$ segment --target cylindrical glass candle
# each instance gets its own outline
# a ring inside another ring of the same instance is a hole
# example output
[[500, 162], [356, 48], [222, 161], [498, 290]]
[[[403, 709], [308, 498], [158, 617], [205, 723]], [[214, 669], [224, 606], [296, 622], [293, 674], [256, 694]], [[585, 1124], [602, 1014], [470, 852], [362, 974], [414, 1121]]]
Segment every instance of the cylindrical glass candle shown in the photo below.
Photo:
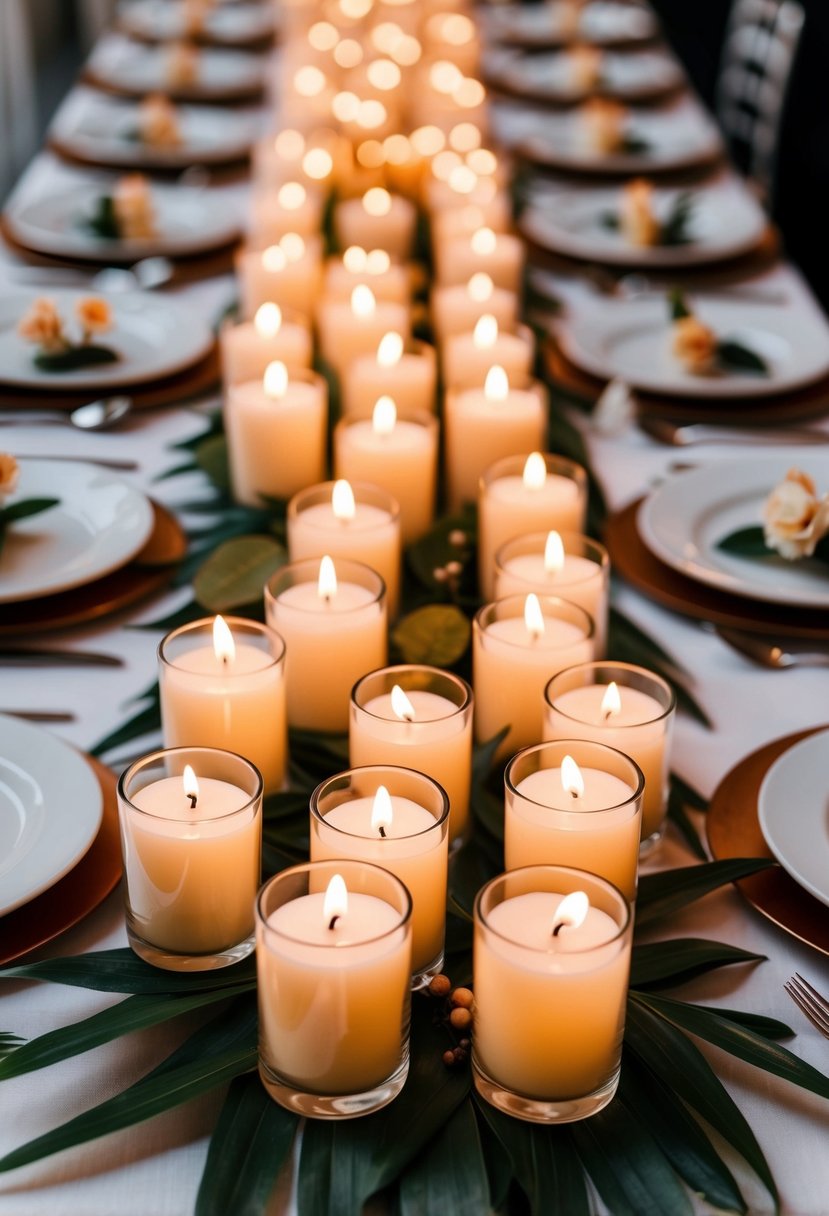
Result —
[[222, 325], [219, 335], [223, 381], [225, 386], [261, 379], [270, 363], [280, 360], [290, 368], [310, 368], [313, 355], [313, 342], [307, 317], [281, 310], [277, 304], [269, 303], [260, 306], [252, 320], [228, 321]]
[[592, 619], [582, 608], [557, 597], [531, 596], [513, 596], [482, 606], [473, 621], [473, 686], [475, 693], [475, 737], [478, 742], [486, 742], [507, 726], [508, 733], [497, 749], [496, 759], [502, 759], [522, 748], [542, 741], [543, 719], [543, 693], [551, 675], [578, 662], [588, 662], [593, 658], [594, 632]]
[[374, 865], [351, 860], [306, 863], [280, 872], [261, 889], [256, 904], [256, 927], [259, 1016], [259, 1075], [273, 1100], [302, 1116], [340, 1120], [368, 1114], [388, 1104], [401, 1090], [408, 1072], [409, 1046], [412, 898], [396, 876]]
[[242, 317], [253, 318], [259, 307], [270, 301], [307, 317], [312, 315], [320, 290], [322, 275], [322, 246], [320, 237], [297, 236], [297, 241], [284, 248], [284, 244], [270, 245], [265, 248], [246, 246], [239, 250], [235, 258], [236, 273], [239, 286]]
[[596, 743], [576, 739], [545, 743], [522, 750], [509, 761], [505, 773], [505, 869], [512, 870], [535, 864], [567, 865], [594, 873], [615, 884], [632, 903], [636, 897], [644, 776], [636, 763], [615, 749]]
[[415, 340], [404, 341], [397, 333], [388, 333], [382, 338], [376, 351], [355, 358], [341, 386], [342, 413], [345, 418], [370, 418], [378, 397], [385, 395], [392, 397], [401, 411], [417, 410], [434, 413], [437, 405], [437, 360], [434, 346]]
[[632, 943], [632, 912], [624, 895], [608, 881], [576, 868], [540, 865], [513, 871], [492, 879], [477, 895], [474, 916], [474, 982], [475, 1002], [472, 1068], [476, 1090], [491, 1104], [513, 1116], [538, 1123], [568, 1123], [595, 1114], [610, 1102], [618, 1086]]
[[280, 569], [264, 587], [266, 621], [286, 638], [288, 656], [286, 666], [287, 717], [292, 727], [328, 732], [345, 732], [348, 728], [350, 692], [355, 682], [367, 672], [385, 664], [387, 656], [387, 618], [384, 580], [366, 565], [338, 558], [334, 566], [334, 579], [326, 584], [324, 563], [314, 559], [293, 563]]
[[539, 532], [518, 536], [502, 545], [495, 554], [495, 575], [494, 598], [498, 599], [517, 594], [560, 595], [584, 608], [593, 619], [595, 628], [595, 649], [598, 658], [606, 653], [609, 603], [610, 560], [605, 547], [588, 536], [574, 532]]
[[411, 320], [409, 303], [397, 303], [376, 298], [370, 287], [357, 285], [348, 300], [323, 298], [319, 303], [317, 310], [317, 324], [321, 354], [342, 380], [354, 360], [361, 355], [374, 353], [384, 335], [392, 330], [407, 338], [410, 332]]
[[447, 240], [435, 249], [436, 279], [441, 284], [449, 285], [466, 283], [472, 274], [479, 272], [487, 273], [497, 287], [517, 293], [521, 290], [526, 252], [523, 240], [512, 233], [495, 233], [492, 229], [482, 228], [470, 235]]
[[207, 970], [227, 966], [247, 956], [254, 948], [253, 902], [260, 878], [263, 782], [259, 770], [241, 756], [215, 748], [195, 747], [157, 751], [129, 766], [118, 782], [118, 804], [124, 867], [127, 933], [131, 948], [144, 960], [162, 969], [188, 971]]
[[506, 541], [529, 532], [545, 529], [581, 533], [584, 528], [587, 506], [587, 477], [583, 466], [564, 458], [537, 451], [529, 454], [508, 456], [488, 467], [482, 474], [478, 489], [479, 553], [479, 580], [483, 597], [490, 600], [494, 594], [496, 553]]
[[164, 746], [168, 748], [187, 746], [204, 746], [226, 749], [247, 757], [260, 770], [267, 793], [279, 790], [284, 786], [287, 758], [286, 702], [284, 669], [285, 644], [281, 636], [265, 625], [239, 617], [201, 619], [170, 632], [158, 648], [160, 704]]
[[431, 291], [430, 306], [433, 326], [437, 343], [443, 345], [451, 335], [472, 331], [481, 315], [488, 313], [495, 316], [500, 327], [508, 328], [516, 324], [519, 308], [519, 295], [495, 286], [486, 273], [475, 273], [466, 283], [450, 286], [435, 285]]
[[449, 800], [444, 789], [424, 773], [389, 765], [372, 765], [337, 774], [320, 784], [312, 795], [310, 805], [310, 857], [313, 862], [347, 857], [376, 864], [396, 875], [405, 884], [412, 898], [412, 989], [420, 989], [443, 969], [446, 908]]
[[524, 383], [530, 378], [535, 354], [535, 336], [528, 326], [520, 324], [510, 328], [498, 326], [497, 317], [484, 311], [471, 331], [449, 336], [442, 346], [442, 368], [443, 382], [446, 388], [460, 390], [482, 385], [491, 366], [495, 364], [503, 367], [512, 383]]
[[447, 671], [426, 665], [404, 664], [370, 672], [357, 682], [352, 692], [349, 725], [349, 759], [353, 766], [384, 764], [416, 769], [430, 776], [446, 790], [450, 807], [449, 830], [450, 842], [460, 842], [468, 823], [471, 780], [473, 693], [466, 681]]
[[287, 513], [287, 536], [291, 561], [297, 561], [327, 555], [364, 563], [377, 572], [385, 582], [389, 615], [395, 617], [399, 603], [400, 587], [401, 542], [399, 505], [389, 492], [373, 485], [362, 483], [351, 486], [346, 482], [325, 482], [299, 492], [289, 501]]
[[663, 836], [667, 806], [670, 760], [670, 748], [676, 700], [674, 691], [664, 679], [646, 669], [625, 663], [611, 662], [595, 662], [577, 665], [561, 671], [548, 682], [544, 695], [544, 738], [548, 740], [582, 738], [614, 747], [634, 759], [644, 774], [645, 782], [642, 823], [642, 852], [650, 851]]

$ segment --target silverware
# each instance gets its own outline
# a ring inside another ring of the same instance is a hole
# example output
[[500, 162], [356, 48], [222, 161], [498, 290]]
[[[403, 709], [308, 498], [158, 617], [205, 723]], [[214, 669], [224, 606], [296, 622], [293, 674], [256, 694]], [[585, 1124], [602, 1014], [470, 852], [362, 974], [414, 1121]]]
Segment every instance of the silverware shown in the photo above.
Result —
[[15, 453], [17, 459], [25, 460], [50, 461], [90, 464], [104, 468], [119, 471], [134, 471], [140, 468], [137, 462], [128, 460], [92, 457], [84, 455], [61, 455], [29, 454]]
[[105, 267], [91, 274], [85, 272], [64, 267], [28, 267], [16, 269], [13, 274], [14, 281], [26, 285], [60, 286], [77, 287], [111, 293], [122, 293], [130, 291], [149, 291], [159, 288], [170, 281], [174, 272], [173, 263], [167, 258], [160, 255], [141, 259], [129, 267]]
[[124, 420], [133, 408], [133, 400], [123, 394], [86, 403], [69, 412], [45, 411], [38, 410], [11, 416], [0, 416], [0, 426], [26, 426], [45, 421], [72, 426], [85, 431], [95, 431], [109, 429]]
[[41, 711], [10, 709], [0, 709], [0, 714], [16, 717], [30, 722], [41, 723], [67, 723], [76, 721], [76, 714], [66, 711]]
[[784, 988], [808, 1019], [824, 1037], [829, 1038], [829, 1002], [808, 982], [796, 972], [793, 977], [784, 984]]
[[[699, 294], [779, 306], [785, 305], [789, 298], [787, 293], [748, 283], [727, 283], [698, 288]], [[616, 281], [615, 285], [608, 293], [629, 300], [652, 296], [668, 299], [668, 290], [663, 282], [656, 281], [643, 274], [633, 272], [624, 275]]]
[[703, 424], [677, 425], [659, 418], [641, 417], [637, 421], [640, 429], [661, 443], [679, 447], [719, 443], [749, 445], [812, 444], [829, 444], [829, 433], [807, 428], [771, 428], [767, 430], [734, 428]]
[[813, 642], [788, 639], [781, 641], [762, 634], [756, 634], [736, 629], [717, 626], [714, 631], [725, 643], [758, 665], [775, 670], [784, 670], [789, 668], [809, 666], [816, 667], [829, 666], [829, 649], [823, 651]]
[[43, 666], [48, 667], [123, 667], [123, 661], [120, 657], [104, 653], [81, 651], [64, 651], [52, 649], [40, 649], [26, 647], [18, 649], [0, 649], [0, 665], [15, 667]]

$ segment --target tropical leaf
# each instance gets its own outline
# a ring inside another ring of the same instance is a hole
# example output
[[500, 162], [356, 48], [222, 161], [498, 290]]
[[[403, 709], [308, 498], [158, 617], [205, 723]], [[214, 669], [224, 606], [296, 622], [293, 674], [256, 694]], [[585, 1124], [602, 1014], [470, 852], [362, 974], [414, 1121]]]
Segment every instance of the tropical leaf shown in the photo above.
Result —
[[471, 632], [470, 620], [455, 605], [436, 605], [432, 604], [417, 609], [399, 620], [392, 631], [391, 639], [404, 662], [429, 664], [440, 667], [450, 667], [459, 660], [468, 648]]
[[770, 859], [732, 859], [712, 862], [645, 875], [640, 878], [637, 900], [636, 917], [637, 925], [649, 923], [675, 912], [721, 886], [759, 872], [775, 864]]
[[471, 1100], [466, 1098], [455, 1110], [442, 1129], [403, 1173], [400, 1183], [400, 1216], [421, 1216], [425, 1213], [449, 1213], [453, 1216], [480, 1216], [489, 1208], [489, 1183], [477, 1123]]
[[215, 549], [193, 577], [193, 589], [197, 600], [207, 611], [219, 613], [261, 601], [265, 583], [288, 559], [286, 549], [268, 536], [242, 536], [224, 542]]
[[669, 791], [667, 812], [668, 818], [680, 833], [691, 851], [701, 861], [706, 861], [708, 857], [703, 844], [686, 811], [687, 805], [697, 811], [706, 809], [707, 805], [702, 797], [673, 772], [669, 779]]
[[773, 552], [767, 545], [765, 541], [765, 534], [762, 526], [749, 526], [731, 533], [716, 543], [716, 547], [725, 552], [740, 556], [752, 558], [769, 558], [774, 556]]
[[13, 1033], [7, 1032], [0, 1032], [0, 1061], [9, 1054], [17, 1050], [24, 1041]]
[[726, 370], [735, 371], [762, 376], [769, 376], [769, 368], [765, 360], [756, 352], [735, 339], [726, 339], [718, 342], [716, 349], [716, 358], [718, 365]]
[[17, 521], [35, 516], [59, 504], [60, 500], [56, 498], [44, 497], [34, 497], [8, 504], [0, 508], [0, 530]]
[[527, 1196], [533, 1216], [548, 1216], [552, 1213], [565, 1213], [569, 1216], [590, 1216], [591, 1209], [583, 1171], [576, 1155], [569, 1129], [535, 1126], [510, 1118], [476, 1097], [479, 1113], [508, 1156], [516, 1179]]
[[633, 947], [630, 985], [634, 987], [668, 986], [678, 984], [717, 968], [740, 963], [763, 961], [766, 956], [751, 953], [729, 945], [706, 939], [684, 938]]
[[221, 491], [230, 491], [230, 477], [228, 461], [228, 451], [226, 437], [221, 433], [214, 433], [201, 440], [195, 448], [194, 454], [197, 466], [205, 472], [214, 486]]
[[190, 994], [205, 989], [229, 989], [253, 982], [256, 974], [254, 958], [249, 958], [233, 966], [214, 971], [189, 973], [165, 971], [151, 966], [136, 956], [130, 948], [121, 948], [16, 965], [0, 970], [0, 979], [41, 981], [122, 994]]
[[658, 673], [673, 686], [678, 706], [703, 725], [710, 728], [712, 724], [707, 714], [690, 691], [690, 678], [673, 657], [616, 608], [612, 607], [610, 612], [608, 638], [608, 653], [613, 655], [615, 661], [626, 662], [645, 667]]

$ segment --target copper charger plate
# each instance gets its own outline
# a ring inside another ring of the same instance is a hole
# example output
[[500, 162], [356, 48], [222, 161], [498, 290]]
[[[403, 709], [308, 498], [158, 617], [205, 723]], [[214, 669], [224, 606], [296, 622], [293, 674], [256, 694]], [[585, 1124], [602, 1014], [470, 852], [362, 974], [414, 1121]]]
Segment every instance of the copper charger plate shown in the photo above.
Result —
[[784, 637], [829, 641], [829, 614], [824, 610], [776, 604], [734, 595], [689, 578], [661, 561], [650, 551], [640, 536], [637, 524], [638, 511], [644, 499], [640, 499], [608, 518], [605, 524], [604, 540], [609, 552], [612, 568], [627, 581], [656, 602], [680, 614], [717, 625], [758, 633], [772, 633]]
[[[778, 739], [754, 752], [737, 764], [721, 781], [712, 798], [706, 818], [708, 840], [713, 857], [718, 860], [748, 857], [773, 858], [762, 834], [758, 817], [758, 802], [760, 787], [771, 765], [795, 743], [827, 727], [817, 727]], [[823, 953], [829, 955], [829, 909], [795, 882], [781, 866], [775, 867], [740, 881], [736, 884], [747, 901], [764, 916], [786, 932]]]
[[92, 756], [83, 755], [99, 782], [103, 796], [103, 817], [97, 836], [79, 863], [65, 876], [43, 893], [0, 919], [0, 964], [6, 965], [50, 941], [76, 924], [96, 908], [114, 889], [121, 877], [122, 863], [116, 791], [117, 783], [115, 774]]
[[[197, 86], [170, 86], [164, 89], [171, 101], [177, 103], [234, 106], [261, 102], [264, 95], [264, 81], [258, 79], [234, 88], [202, 89]], [[98, 75], [94, 68], [87, 66], [81, 72], [80, 81], [110, 95], [139, 99], [146, 95], [147, 90], [122, 84], [107, 77]]]
[[153, 500], [154, 524], [150, 537], [138, 554], [124, 566], [99, 579], [57, 594], [0, 606], [0, 637], [19, 635], [41, 630], [62, 628], [89, 622], [129, 606], [166, 585], [187, 551], [187, 537], [182, 527], [172, 514]]

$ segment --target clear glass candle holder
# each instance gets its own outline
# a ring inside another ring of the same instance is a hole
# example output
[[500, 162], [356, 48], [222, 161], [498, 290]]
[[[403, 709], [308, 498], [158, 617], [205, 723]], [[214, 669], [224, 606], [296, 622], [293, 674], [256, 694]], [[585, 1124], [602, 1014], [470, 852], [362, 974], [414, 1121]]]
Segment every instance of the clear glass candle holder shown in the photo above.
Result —
[[[275, 1101], [302, 1116], [325, 1119], [345, 1119], [372, 1113], [392, 1101], [402, 1089], [409, 1067], [411, 943], [411, 896], [402, 881], [374, 864], [342, 859], [301, 864], [280, 872], [263, 886], [256, 901], [256, 926], [259, 1017], [259, 1073], [266, 1090]], [[346, 884], [346, 902], [325, 903], [335, 875]]]
[[[420, 771], [388, 765], [374, 765], [354, 768], [325, 780], [314, 790], [310, 803], [310, 855], [312, 861], [352, 858], [381, 866], [397, 876], [407, 887], [412, 898], [412, 990], [426, 986], [443, 968], [446, 910], [449, 802], [445, 789]], [[377, 792], [382, 786], [389, 799]]]
[[[604, 661], [580, 664], [560, 672], [549, 681], [544, 694], [544, 740], [580, 738], [606, 744], [631, 757], [643, 772], [645, 781], [643, 804], [641, 854], [649, 852], [658, 844], [664, 833], [668, 797], [671, 741], [676, 702], [675, 692], [664, 679], [646, 669], [626, 663]], [[609, 687], [612, 682], [617, 687], [618, 703]]]
[[218, 631], [214, 618], [202, 619], [174, 630], [163, 639], [158, 648], [160, 705], [164, 746], [170, 748], [193, 746], [213, 747], [235, 752], [248, 758], [261, 772], [267, 793], [277, 791], [284, 787], [287, 762], [287, 736], [285, 674], [285, 644], [282, 637], [268, 626], [244, 618], [230, 616], [224, 619], [227, 630]]
[[[505, 769], [505, 867], [507, 871], [535, 864], [565, 865], [592, 872], [615, 884], [632, 903], [636, 897], [644, 779], [639, 766], [626, 755], [602, 744], [575, 739], [541, 744], [524, 749], [512, 758]], [[578, 772], [568, 771], [567, 757], [574, 761]]]
[[[465, 680], [443, 669], [421, 664], [401, 664], [370, 672], [356, 683], [351, 694], [349, 725], [349, 758], [352, 766], [383, 764], [417, 769], [431, 777], [445, 789], [449, 800], [449, 844], [460, 844], [468, 827], [472, 761], [473, 691]], [[402, 701], [393, 691], [396, 686], [405, 696]]]
[[[131, 948], [144, 960], [164, 970], [199, 971], [226, 967], [249, 955], [254, 947], [253, 904], [260, 881], [263, 780], [256, 767], [241, 756], [215, 748], [197, 747], [156, 751], [128, 767], [118, 782], [118, 807], [124, 866], [127, 934]], [[195, 775], [195, 787], [185, 769], [187, 765]]]
[[[632, 913], [628, 901], [616, 887], [596, 875], [568, 867], [538, 865], [516, 870], [492, 879], [477, 895], [474, 912], [474, 1023], [472, 1065], [475, 1088], [491, 1105], [519, 1119], [546, 1124], [572, 1122], [595, 1114], [610, 1102], [618, 1086], [632, 943]], [[579, 908], [566, 915], [561, 900], [580, 891], [587, 899], [586, 919], [577, 925]]]

